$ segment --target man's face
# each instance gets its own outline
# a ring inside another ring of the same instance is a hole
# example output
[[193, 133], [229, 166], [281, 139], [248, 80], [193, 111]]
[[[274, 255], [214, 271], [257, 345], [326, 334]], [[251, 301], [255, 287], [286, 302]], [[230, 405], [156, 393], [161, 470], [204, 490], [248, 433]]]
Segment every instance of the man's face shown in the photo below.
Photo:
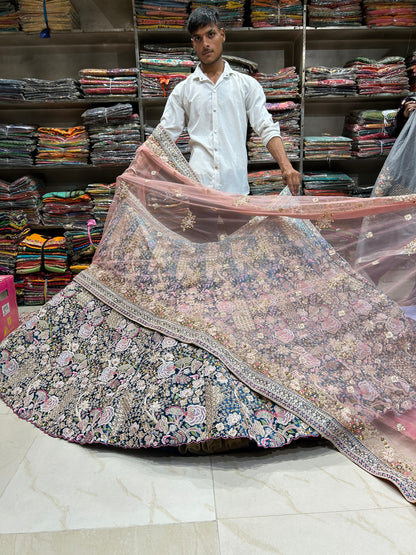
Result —
[[213, 64], [219, 60], [223, 51], [223, 44], [225, 40], [225, 34], [224, 29], [220, 29], [215, 25], [206, 25], [208, 26], [201, 27], [192, 34], [191, 41], [197, 55], [202, 64], [207, 66]]

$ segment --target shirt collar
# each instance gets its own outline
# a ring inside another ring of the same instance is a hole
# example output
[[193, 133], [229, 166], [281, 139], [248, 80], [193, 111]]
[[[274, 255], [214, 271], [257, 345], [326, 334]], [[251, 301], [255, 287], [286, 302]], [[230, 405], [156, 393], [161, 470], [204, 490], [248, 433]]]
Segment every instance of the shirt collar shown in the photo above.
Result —
[[[191, 75], [194, 80], [205, 81], [210, 81], [210, 80], [201, 69], [201, 65], [199, 62], [195, 70]], [[228, 62], [224, 60], [224, 67], [222, 75], [221, 73], [220, 79], [222, 79], [230, 76], [234, 71], [230, 66]]]

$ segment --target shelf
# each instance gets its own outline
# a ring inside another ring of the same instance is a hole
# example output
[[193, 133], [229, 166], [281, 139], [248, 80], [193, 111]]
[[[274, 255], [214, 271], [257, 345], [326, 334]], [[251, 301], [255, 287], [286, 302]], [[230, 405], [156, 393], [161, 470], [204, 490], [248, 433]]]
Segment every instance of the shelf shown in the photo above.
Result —
[[134, 29], [113, 29], [105, 31], [85, 31], [76, 29], [71, 31], [59, 31], [51, 32], [50, 38], [41, 38], [38, 32], [30, 32], [16, 31], [0, 33], [0, 45], [2, 50], [7, 47], [19, 47], [26, 48], [32, 46], [39, 48], [46, 48], [59, 45], [59, 46], [104, 45], [129, 44], [134, 45], [135, 35]]
[[416, 37], [416, 31], [414, 27], [394, 27], [390, 26], [382, 27], [354, 26], [342, 26], [314, 27], [306, 26], [306, 40], [312, 39], [315, 40], [333, 40], [337, 41], [347, 39], [351, 41], [360, 40], [372, 40], [379, 39], [384, 41], [389, 40], [408, 40]]
[[52, 109], [75, 108], [77, 107], [86, 108], [91, 104], [95, 105], [106, 104], [127, 103], [138, 102], [139, 100], [137, 96], [125, 97], [112, 97], [104, 96], [100, 98], [95, 97], [93, 98], [83, 98], [71, 100], [61, 100], [59, 99], [47, 101], [34, 101], [30, 100], [10, 101], [0, 101], [0, 110], [5, 109], [28, 109], [28, 110], [45, 108]]

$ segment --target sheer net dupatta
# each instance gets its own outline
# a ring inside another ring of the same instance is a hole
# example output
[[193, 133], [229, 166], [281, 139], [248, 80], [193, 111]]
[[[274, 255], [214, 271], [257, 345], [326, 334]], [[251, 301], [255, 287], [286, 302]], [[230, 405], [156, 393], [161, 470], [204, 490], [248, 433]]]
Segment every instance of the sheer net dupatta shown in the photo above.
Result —
[[195, 344], [211, 352], [226, 364], [236, 377], [252, 389], [296, 414], [365, 470], [395, 483], [409, 501], [416, 502], [416, 453], [412, 425], [416, 403], [415, 378], [415, 326], [396, 303], [348, 264], [310, 221], [314, 221], [345, 252], [345, 237], [358, 237], [363, 217], [375, 214], [396, 217], [402, 213], [414, 213], [415, 196], [366, 199], [292, 197], [288, 195], [258, 197], [231, 195], [202, 187], [174, 144], [169, 141], [162, 128], [158, 128], [153, 135], [139, 150], [129, 169], [119, 178], [116, 196], [107, 219], [103, 237], [91, 266], [75, 279], [108, 304], [141, 324], [182, 341]]

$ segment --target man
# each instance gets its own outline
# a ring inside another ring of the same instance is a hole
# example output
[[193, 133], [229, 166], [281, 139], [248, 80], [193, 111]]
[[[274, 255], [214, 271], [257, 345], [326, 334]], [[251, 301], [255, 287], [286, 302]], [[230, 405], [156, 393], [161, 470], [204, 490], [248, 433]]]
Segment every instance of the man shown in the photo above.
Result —
[[411, 113], [416, 110], [416, 96], [409, 96], [404, 99], [401, 103], [395, 118], [391, 125], [386, 129], [387, 133], [391, 136], [397, 138], [405, 125]]
[[191, 154], [190, 165], [205, 186], [226, 192], [242, 194], [249, 194], [246, 142], [248, 120], [282, 170], [283, 184], [288, 186], [293, 194], [297, 194], [300, 182], [300, 174], [292, 166], [286, 154], [281, 137], [278, 123], [273, 123], [272, 117], [265, 108], [265, 96], [261, 85], [250, 76], [234, 71], [222, 57], [225, 32], [221, 26], [218, 11], [208, 7], [200, 7], [193, 11], [188, 20], [187, 28], [191, 36], [192, 44], [200, 62], [193, 74], [176, 86], [169, 97], [160, 123], [175, 142], [186, 125], [189, 134]]

